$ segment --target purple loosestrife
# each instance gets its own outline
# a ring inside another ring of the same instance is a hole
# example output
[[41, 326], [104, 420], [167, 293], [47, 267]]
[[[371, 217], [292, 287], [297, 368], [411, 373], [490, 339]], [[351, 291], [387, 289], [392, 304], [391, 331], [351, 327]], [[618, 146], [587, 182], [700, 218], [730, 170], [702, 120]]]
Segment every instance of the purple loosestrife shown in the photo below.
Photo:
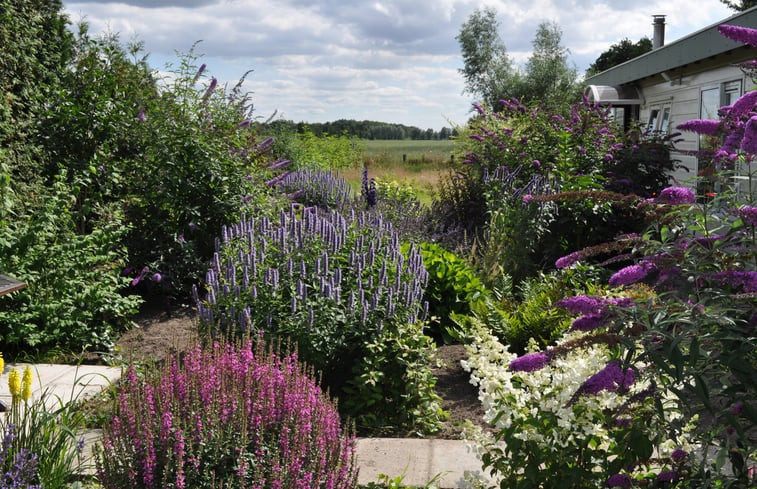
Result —
[[717, 27], [718, 32], [723, 36], [734, 41], [750, 46], [757, 47], [757, 29], [746, 27], [724, 24]]
[[354, 461], [354, 436], [342, 431], [338, 411], [293, 356], [278, 356], [248, 341], [241, 346], [215, 344], [207, 348], [196, 347], [186, 351], [182, 363], [172, 357], [163, 371], [148, 373], [143, 380], [138, 379], [131, 367], [118, 396], [119, 409], [104, 430], [102, 451], [97, 458], [97, 470], [100, 482], [105, 489], [120, 487], [127, 481], [129, 487], [199, 487], [206, 483], [208, 474], [213, 474], [218, 487], [326, 487], [350, 489], [356, 486], [356, 469]]

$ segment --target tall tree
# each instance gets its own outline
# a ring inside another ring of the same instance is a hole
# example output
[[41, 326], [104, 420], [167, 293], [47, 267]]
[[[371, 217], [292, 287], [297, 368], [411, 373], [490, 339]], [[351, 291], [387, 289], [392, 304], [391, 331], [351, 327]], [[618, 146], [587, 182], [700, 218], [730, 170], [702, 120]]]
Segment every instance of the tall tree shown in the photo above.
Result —
[[727, 0], [721, 0], [722, 3], [728, 6], [728, 7], [737, 11], [744, 11], [757, 5], [757, 0], [743, 0], [736, 2], [731, 1]]
[[652, 42], [648, 37], [644, 37], [635, 43], [626, 38], [617, 43], [612, 45], [609, 49], [604, 52], [591, 64], [587, 70], [586, 75], [588, 77], [604, 71], [652, 50]]
[[498, 100], [504, 96], [510, 96], [507, 92], [512, 80], [517, 77], [518, 73], [507, 54], [506, 48], [498, 33], [499, 24], [496, 18], [496, 10], [489, 6], [482, 9], [476, 9], [462, 26], [456, 39], [460, 45], [464, 64], [464, 68], [459, 70], [465, 79], [465, 91], [494, 106]]
[[562, 30], [555, 22], [543, 22], [539, 24], [532, 46], [534, 50], [525, 67], [525, 73], [524, 82], [521, 87], [522, 99], [538, 101], [547, 105], [557, 105], [567, 102], [573, 102], [580, 92], [577, 83], [577, 69], [568, 65], [568, 58], [569, 50], [562, 46]]

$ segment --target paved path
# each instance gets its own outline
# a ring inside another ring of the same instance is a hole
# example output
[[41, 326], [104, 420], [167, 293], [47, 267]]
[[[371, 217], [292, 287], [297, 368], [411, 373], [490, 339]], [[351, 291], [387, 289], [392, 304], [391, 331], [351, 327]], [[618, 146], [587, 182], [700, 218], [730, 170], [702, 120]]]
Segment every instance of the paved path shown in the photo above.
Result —
[[[360, 438], [357, 444], [357, 458], [360, 483], [379, 482], [379, 475], [383, 474], [392, 479], [402, 475], [404, 485], [424, 486], [436, 477], [435, 487], [448, 489], [471, 487], [466, 482], [466, 474], [481, 475], [481, 464], [463, 441], [454, 440], [380, 438]], [[91, 366], [75, 366], [48, 364], [31, 364], [34, 374], [33, 397], [38, 400], [45, 390], [53, 408], [60, 402], [68, 402], [96, 394], [120, 378], [122, 371], [121, 367]], [[11, 398], [8, 388], [8, 373], [14, 366], [22, 375], [24, 364], [7, 364], [4, 372], [0, 377], [0, 400], [9, 405]], [[86, 454], [90, 453], [92, 444], [98, 439], [98, 431], [86, 432], [87, 442]]]

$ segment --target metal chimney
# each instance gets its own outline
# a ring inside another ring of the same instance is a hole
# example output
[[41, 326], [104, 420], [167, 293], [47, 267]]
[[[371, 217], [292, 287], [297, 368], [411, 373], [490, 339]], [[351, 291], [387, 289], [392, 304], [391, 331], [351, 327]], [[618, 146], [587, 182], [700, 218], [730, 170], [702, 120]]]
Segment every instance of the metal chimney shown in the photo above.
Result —
[[652, 45], [653, 49], [658, 49], [664, 45], [665, 29], [665, 15], [653, 15], [653, 24], [654, 28]]

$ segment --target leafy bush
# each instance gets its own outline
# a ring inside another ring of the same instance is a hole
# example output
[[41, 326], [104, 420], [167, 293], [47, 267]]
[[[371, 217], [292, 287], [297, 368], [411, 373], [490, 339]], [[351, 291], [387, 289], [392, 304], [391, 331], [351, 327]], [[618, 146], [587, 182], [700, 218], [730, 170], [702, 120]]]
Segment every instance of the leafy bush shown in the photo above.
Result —
[[287, 148], [281, 151], [283, 156], [295, 162], [296, 168], [303, 169], [338, 170], [357, 166], [362, 160], [363, 149], [359, 142], [344, 135], [339, 136], [326, 134], [317, 137], [310, 129], [305, 128], [303, 132], [297, 135]]
[[429, 305], [429, 320], [428, 328], [435, 339], [450, 342], [456, 334], [452, 331], [456, 324], [450, 317], [451, 314], [462, 315], [470, 314], [472, 306], [475, 302], [483, 300], [486, 295], [487, 291], [473, 269], [461, 258], [436, 244], [424, 242], [420, 246], [424, 266], [428, 272], [429, 278], [424, 297]]
[[[302, 359], [323, 373], [325, 382], [337, 393], [347, 381], [366, 372], [355, 370], [374, 342], [380, 343], [396, 336], [400, 329], [423, 319], [422, 297], [427, 278], [419, 250], [412, 247], [403, 256], [397, 234], [393, 232], [391, 224], [375, 213], [353, 213], [347, 218], [336, 212], [321, 215], [314, 209], [305, 209], [298, 216], [293, 209], [288, 213], [282, 212], [279, 221], [245, 219], [230, 228], [224, 228], [220, 245], [206, 279], [207, 294], [203, 301], [196, 297], [201, 326], [215, 332], [225, 332], [232, 335], [261, 333], [269, 340], [290, 339], [297, 347]], [[404, 423], [407, 418], [401, 412], [408, 400], [397, 397], [392, 400], [402, 405], [390, 410], [385, 406], [374, 406], [383, 412], [391, 412]], [[410, 369], [429, 368], [415, 362], [402, 378], [408, 383], [407, 391], [427, 389], [424, 384], [411, 384]], [[405, 341], [414, 342], [390, 351], [402, 354], [417, 343], [410, 334]], [[382, 391], [381, 385], [360, 386], [364, 396], [371, 397], [369, 390]], [[398, 359], [389, 359], [386, 365], [396, 371]], [[390, 419], [380, 425], [394, 424]]]
[[262, 487], [352, 488], [356, 486], [357, 471], [354, 460], [355, 438], [342, 430], [338, 413], [334, 405], [297, 361], [296, 355], [279, 356], [247, 342], [239, 347], [215, 343], [211, 348], [194, 347], [184, 354], [182, 360], [171, 358], [163, 371], [140, 380], [131, 365], [118, 396], [118, 408], [111, 422], [105, 427], [101, 450], [97, 455], [98, 476], [103, 488], [153, 488], [157, 487], [224, 488]]
[[27, 209], [21, 208], [13, 221], [8, 224], [0, 238], [0, 270], [26, 282], [26, 289], [0, 298], [0, 324], [8, 325], [0, 333], [0, 343], [5, 351], [15, 355], [37, 351], [61, 350], [71, 352], [109, 348], [114, 340], [113, 335], [128, 324], [127, 318], [136, 311], [139, 301], [137, 297], [121, 295], [128, 284], [128, 279], [121, 277], [125, 254], [118, 244], [125, 230], [118, 215], [113, 215], [111, 221], [84, 235], [75, 234], [76, 213], [74, 208], [77, 193], [62, 182], [56, 182], [51, 190], [40, 197], [43, 202], [40, 206], [27, 203]]

